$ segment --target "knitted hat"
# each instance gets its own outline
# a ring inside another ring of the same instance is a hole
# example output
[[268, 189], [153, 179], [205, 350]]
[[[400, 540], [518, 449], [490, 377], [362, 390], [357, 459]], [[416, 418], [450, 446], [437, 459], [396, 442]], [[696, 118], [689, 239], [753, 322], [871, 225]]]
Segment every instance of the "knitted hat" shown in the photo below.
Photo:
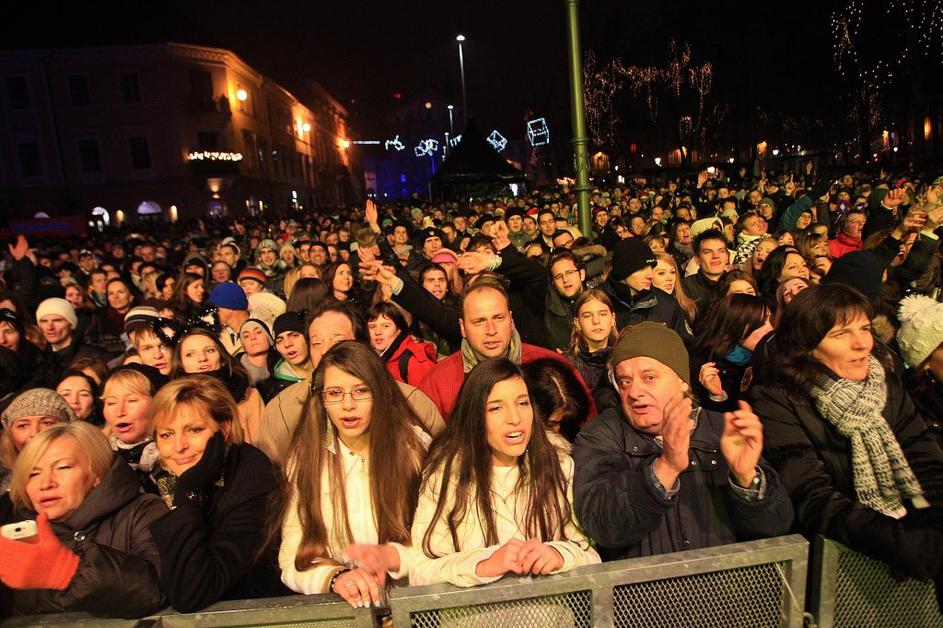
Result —
[[616, 245], [613, 253], [611, 274], [615, 280], [621, 281], [633, 273], [648, 266], [654, 268], [657, 262], [654, 254], [648, 245], [640, 238], [632, 237], [619, 241]]
[[274, 345], [274, 338], [268, 324], [261, 320], [254, 318], [248, 318], [241, 326], [239, 330], [240, 335], [246, 329], [255, 327], [260, 329], [265, 333], [269, 340], [270, 345]]
[[225, 238], [221, 241], [220, 246], [230, 246], [234, 248], [237, 256], [241, 256], [241, 249], [236, 242], [235, 238], [231, 236]]
[[436, 228], [428, 228], [423, 230], [419, 233], [418, 240], [421, 245], [425, 243], [427, 239], [436, 237], [440, 239], [443, 244], [446, 244], [447, 239], [442, 231]]
[[53, 390], [45, 388], [32, 388], [16, 396], [0, 417], [4, 429], [8, 429], [12, 422], [20, 418], [30, 416], [44, 416], [53, 417], [63, 422], [70, 422], [76, 420], [75, 414], [64, 398]]
[[209, 303], [217, 307], [235, 310], [248, 310], [248, 300], [246, 295], [242, 288], [236, 283], [227, 282], [217, 285], [210, 293]]
[[73, 330], [78, 327], [78, 320], [72, 304], [64, 298], [53, 297], [46, 299], [39, 304], [36, 313], [36, 319], [38, 323], [45, 315], [57, 315], [67, 320], [70, 324]]
[[258, 292], [248, 296], [249, 310], [249, 314], [251, 318], [255, 318], [264, 322], [271, 329], [275, 319], [286, 311], [287, 305], [284, 300], [274, 294], [267, 292]]
[[125, 316], [124, 323], [124, 328], [126, 332], [138, 329], [143, 326], [153, 326], [159, 322], [160, 314], [155, 308], [144, 306], [137, 306], [131, 308]]
[[258, 253], [262, 251], [267, 249], [272, 250], [278, 252], [279, 248], [276, 242], [272, 239], [263, 239], [259, 244], [256, 251]]
[[647, 357], [658, 361], [671, 369], [686, 383], [690, 386], [690, 374], [689, 355], [680, 337], [676, 332], [662, 324], [651, 321], [645, 321], [632, 326], [619, 340], [611, 352], [610, 361], [613, 371], [623, 361], [637, 357]]
[[291, 331], [306, 335], [306, 329], [304, 319], [300, 312], [288, 311], [276, 318], [274, 324], [273, 328], [275, 339], [283, 333]]
[[161, 387], [170, 381], [168, 377], [160, 373], [158, 369], [154, 367], [140, 363], [129, 363], [117, 367], [111, 371], [111, 377], [117, 373], [123, 371], [133, 371], [142, 374], [149, 381], [151, 388], [151, 396], [154, 396]]
[[247, 267], [238, 274], [238, 281], [242, 281], [244, 279], [249, 279], [257, 281], [260, 284], [264, 286], [267, 280], [265, 273], [260, 269], [253, 267]]
[[840, 283], [855, 288], [863, 294], [873, 303], [879, 299], [884, 269], [879, 258], [871, 251], [855, 251], [842, 256], [833, 263], [828, 273], [823, 279], [823, 283], [828, 284]]
[[701, 233], [710, 229], [716, 229], [722, 232], [724, 231], [724, 226], [722, 221], [716, 217], [710, 217], [697, 220], [691, 224], [691, 231], [692, 239]]
[[943, 342], [943, 303], [938, 302], [930, 297], [922, 295], [911, 295], [900, 301], [899, 317], [901, 325], [898, 332], [897, 339], [904, 360], [910, 367], [915, 367], [923, 363]]
[[13, 326], [22, 337], [24, 330], [23, 325], [16, 312], [6, 308], [0, 308], [0, 322], [7, 322]]

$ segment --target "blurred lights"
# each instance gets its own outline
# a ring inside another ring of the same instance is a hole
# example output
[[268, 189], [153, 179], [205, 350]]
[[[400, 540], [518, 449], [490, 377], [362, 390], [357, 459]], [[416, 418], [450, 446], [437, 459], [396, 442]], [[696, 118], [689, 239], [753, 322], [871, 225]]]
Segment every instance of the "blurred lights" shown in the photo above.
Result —
[[424, 104], [425, 109], [430, 110], [428, 109], [432, 109], [433, 105], [432, 102], [428, 101], [427, 100]]
[[236, 91], [236, 96], [239, 101], [246, 101], [248, 97], [248, 92], [244, 89], [241, 88]]
[[465, 37], [463, 34], [459, 34], [455, 38], [457, 42], [464, 42], [466, 38]]
[[187, 157], [189, 161], [230, 161], [237, 162], [242, 160], [244, 156], [240, 153], [222, 152], [209, 152], [204, 151], [200, 152], [190, 152]]
[[655, 157], [654, 160], [655, 165], [660, 167], [662, 163], [662, 161], [661, 157]]
[[341, 139], [339, 143], [341, 147], [342, 148], [346, 150], [350, 147], [350, 141], [349, 141], [345, 139]]
[[307, 122], [303, 122], [302, 127], [303, 131], [306, 133], [311, 131], [311, 124]]

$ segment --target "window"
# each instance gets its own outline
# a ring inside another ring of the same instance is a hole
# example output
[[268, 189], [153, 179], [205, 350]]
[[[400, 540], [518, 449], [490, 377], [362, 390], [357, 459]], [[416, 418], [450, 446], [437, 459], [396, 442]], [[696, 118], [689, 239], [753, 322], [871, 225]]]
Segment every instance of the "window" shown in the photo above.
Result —
[[136, 170], [145, 170], [151, 168], [151, 161], [148, 138], [147, 137], [129, 137], [128, 141], [132, 168]]
[[141, 92], [137, 73], [129, 72], [119, 74], [119, 81], [121, 97], [121, 101], [126, 104], [141, 102]]
[[68, 84], [71, 102], [72, 106], [86, 106], [90, 104], [90, 95], [87, 77], [84, 75], [73, 75], [68, 77]]
[[200, 70], [190, 70], [190, 79], [191, 93], [196, 102], [213, 102], [213, 90], [212, 77], [209, 72]]
[[8, 96], [9, 107], [12, 109], [30, 109], [29, 91], [25, 77], [8, 77], [6, 81]]
[[83, 139], [78, 141], [78, 147], [81, 169], [84, 174], [99, 173], [102, 171], [99, 144], [97, 139]]
[[38, 144], [34, 143], [23, 143], [18, 145], [18, 150], [22, 174], [26, 178], [42, 177], [43, 173], [42, 161]]
[[218, 134], [211, 132], [198, 132], [198, 146], [200, 151], [218, 151], [219, 147]]

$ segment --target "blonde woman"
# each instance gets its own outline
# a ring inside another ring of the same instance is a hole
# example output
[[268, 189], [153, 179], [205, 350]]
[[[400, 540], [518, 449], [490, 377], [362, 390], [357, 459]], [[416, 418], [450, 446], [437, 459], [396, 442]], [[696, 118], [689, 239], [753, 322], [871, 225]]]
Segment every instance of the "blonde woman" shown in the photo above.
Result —
[[138, 481], [128, 466], [114, 454], [101, 430], [83, 421], [55, 425], [34, 437], [23, 449], [14, 468], [10, 497], [14, 511], [6, 515], [0, 524], [36, 519], [38, 532], [31, 543], [0, 538], [0, 595], [11, 598], [13, 615], [82, 611], [104, 617], [138, 618], [161, 610], [166, 604], [158, 579], [159, 556], [148, 528], [151, 523], [166, 513], [166, 508], [157, 496], [141, 493]]
[[193, 612], [219, 600], [263, 597], [281, 592], [272, 552], [263, 552], [268, 499], [279, 487], [277, 470], [265, 454], [243, 441], [243, 434], [235, 401], [221, 381], [209, 376], [190, 376], [177, 379], [162, 387], [152, 401], [150, 409], [150, 429], [159, 450], [160, 464], [151, 476], [161, 497], [172, 510], [149, 528], [160, 553], [161, 582], [172, 606], [182, 612]]
[[657, 263], [653, 272], [652, 285], [675, 297], [682, 309], [686, 312], [689, 323], [694, 321], [697, 315], [697, 307], [695, 302], [685, 294], [682, 282], [679, 277], [679, 272], [676, 260], [673, 256], [665, 253], [655, 253]]

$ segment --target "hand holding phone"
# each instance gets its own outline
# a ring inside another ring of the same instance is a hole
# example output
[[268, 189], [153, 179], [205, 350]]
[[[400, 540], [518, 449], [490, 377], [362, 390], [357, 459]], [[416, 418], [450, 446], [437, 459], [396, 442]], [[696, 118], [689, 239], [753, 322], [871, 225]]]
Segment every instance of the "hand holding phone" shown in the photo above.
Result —
[[35, 520], [26, 520], [9, 524], [0, 527], [0, 535], [8, 539], [15, 540], [23, 540], [37, 535], [37, 525]]

